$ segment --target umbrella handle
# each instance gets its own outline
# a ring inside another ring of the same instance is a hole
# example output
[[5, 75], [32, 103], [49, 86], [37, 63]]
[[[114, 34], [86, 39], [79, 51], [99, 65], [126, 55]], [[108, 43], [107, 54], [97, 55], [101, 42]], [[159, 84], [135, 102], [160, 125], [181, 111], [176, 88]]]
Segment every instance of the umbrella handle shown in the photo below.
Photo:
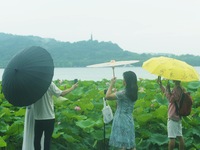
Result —
[[167, 89], [170, 94], [170, 83], [168, 79], [166, 89]]
[[113, 73], [113, 77], [115, 77], [115, 74], [114, 67], [112, 67]]

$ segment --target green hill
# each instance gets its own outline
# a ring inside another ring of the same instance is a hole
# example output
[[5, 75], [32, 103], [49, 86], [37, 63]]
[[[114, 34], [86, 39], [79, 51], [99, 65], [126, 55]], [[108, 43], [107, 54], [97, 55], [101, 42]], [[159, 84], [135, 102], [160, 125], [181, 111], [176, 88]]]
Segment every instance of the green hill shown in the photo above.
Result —
[[[40, 46], [44, 48], [49, 51], [52, 56], [54, 60], [55, 67], [84, 67], [88, 65], [99, 63], [107, 62], [111, 60], [139, 60], [141, 61], [134, 66], [141, 66], [144, 61], [152, 57], [160, 56], [161, 54], [140, 54], [121, 49], [117, 44], [110, 42], [100, 42], [96, 40], [79, 41], [74, 43], [57, 41], [56, 39], [43, 38], [35, 36], [23, 36], [1, 33], [0, 34], [0, 55], [1, 53], [0, 62], [0, 68], [4, 68], [14, 55], [20, 51], [31, 46]], [[186, 55], [177, 56], [170, 53], [170, 57], [173, 57], [178, 59], [183, 60], [194, 66], [200, 66], [200, 56]], [[162, 55], [169, 55], [169, 54], [162, 54]]]

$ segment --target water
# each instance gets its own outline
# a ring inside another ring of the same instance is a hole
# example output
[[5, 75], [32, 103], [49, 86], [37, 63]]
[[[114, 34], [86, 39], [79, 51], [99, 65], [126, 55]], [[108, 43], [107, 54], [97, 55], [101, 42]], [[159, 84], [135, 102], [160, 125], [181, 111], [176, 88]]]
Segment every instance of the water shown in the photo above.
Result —
[[[83, 81], [83, 80], [87, 80], [100, 81], [103, 79], [111, 79], [113, 76], [113, 72], [112, 68], [88, 68], [84, 67], [82, 68], [56, 68], [55, 67], [53, 80], [58, 80], [56, 79], [65, 80], [72, 80], [76, 78]], [[149, 79], [155, 79], [158, 77], [155, 75], [151, 74], [145, 70], [141, 67], [115, 67], [114, 71], [115, 75], [118, 79], [122, 79], [122, 76], [123, 72], [128, 71], [130, 70], [135, 72], [136, 73], [138, 78]], [[2, 81], [2, 77], [4, 69], [0, 69], [0, 78]], [[195, 68], [198, 72], [200, 75], [200, 67], [195, 67]]]
[[[99, 81], [103, 79], [111, 79], [113, 76], [113, 72], [112, 68], [55, 68], [54, 76], [53, 78], [54, 80], [59, 79], [65, 79], [72, 80], [76, 78], [82, 80], [90, 80]], [[131, 70], [135, 72], [137, 74], [138, 78], [142, 78], [153, 79], [157, 78], [156, 76], [149, 73], [145, 70], [140, 67], [115, 67], [114, 71], [114, 75], [119, 79], [122, 79], [122, 76], [123, 72]]]

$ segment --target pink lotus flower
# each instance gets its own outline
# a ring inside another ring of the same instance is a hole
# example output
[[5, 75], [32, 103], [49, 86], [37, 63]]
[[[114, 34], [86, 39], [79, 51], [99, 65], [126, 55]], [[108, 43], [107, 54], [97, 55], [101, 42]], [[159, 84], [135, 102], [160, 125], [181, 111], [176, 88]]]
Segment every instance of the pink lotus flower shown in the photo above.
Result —
[[76, 111], [80, 111], [82, 109], [78, 106], [74, 106], [76, 107], [74, 108]]

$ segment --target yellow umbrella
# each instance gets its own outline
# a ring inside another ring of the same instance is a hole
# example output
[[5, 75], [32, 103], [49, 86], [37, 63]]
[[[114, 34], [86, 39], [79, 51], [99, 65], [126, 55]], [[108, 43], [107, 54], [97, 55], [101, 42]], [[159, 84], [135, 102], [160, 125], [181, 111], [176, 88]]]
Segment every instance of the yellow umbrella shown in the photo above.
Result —
[[187, 82], [194, 81], [198, 81], [199, 79], [199, 75], [197, 71], [190, 65], [185, 62], [172, 58], [165, 57], [161, 56], [162, 57], [155, 57], [148, 60], [143, 63], [142, 68], [143, 68], [153, 74], [164, 77], [165, 78], [171, 80], [177, 80]]

